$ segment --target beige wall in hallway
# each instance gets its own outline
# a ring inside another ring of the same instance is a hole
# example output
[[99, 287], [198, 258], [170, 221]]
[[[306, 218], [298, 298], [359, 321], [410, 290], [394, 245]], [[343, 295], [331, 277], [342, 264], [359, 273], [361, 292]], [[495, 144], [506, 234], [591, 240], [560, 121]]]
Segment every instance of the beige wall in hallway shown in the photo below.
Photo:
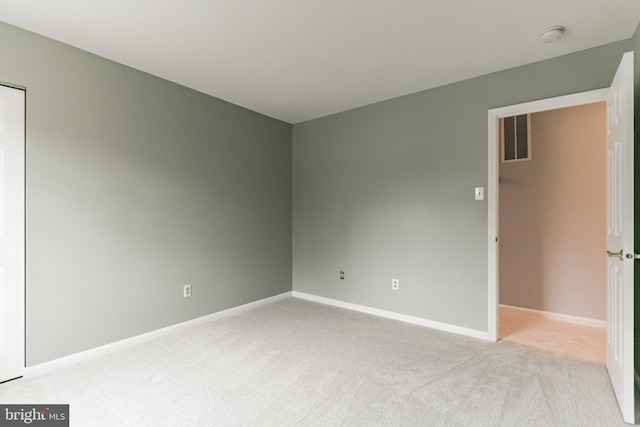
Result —
[[588, 105], [532, 114], [532, 161], [500, 163], [500, 303], [550, 312], [605, 320], [606, 276], [604, 251], [606, 243], [606, 186], [605, 103]]

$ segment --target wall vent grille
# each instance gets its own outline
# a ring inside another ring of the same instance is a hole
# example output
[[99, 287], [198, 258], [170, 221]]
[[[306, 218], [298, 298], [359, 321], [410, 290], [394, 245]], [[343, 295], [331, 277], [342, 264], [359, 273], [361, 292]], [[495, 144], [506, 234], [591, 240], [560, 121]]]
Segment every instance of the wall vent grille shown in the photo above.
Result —
[[520, 115], [500, 118], [501, 157], [501, 162], [510, 162], [531, 160], [531, 118], [529, 114]]

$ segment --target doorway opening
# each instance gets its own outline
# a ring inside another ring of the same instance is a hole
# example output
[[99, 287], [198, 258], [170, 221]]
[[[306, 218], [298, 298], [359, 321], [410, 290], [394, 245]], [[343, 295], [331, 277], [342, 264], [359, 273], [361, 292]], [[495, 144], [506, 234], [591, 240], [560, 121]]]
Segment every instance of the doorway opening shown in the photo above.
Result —
[[[488, 295], [488, 330], [490, 339], [496, 342], [499, 338], [499, 291], [498, 287], [499, 279], [499, 195], [500, 135], [500, 119], [506, 117], [543, 112], [605, 101], [608, 93], [608, 89], [602, 89], [587, 92], [519, 104], [490, 110], [488, 115], [489, 137], [489, 159], [488, 202], [488, 228], [489, 232], [488, 247], [489, 258], [488, 273], [489, 290]], [[534, 146], [531, 152], [535, 152]]]
[[607, 153], [606, 206], [607, 212], [606, 241], [607, 279], [606, 366], [613, 389], [625, 421], [632, 424], [635, 420], [634, 373], [634, 261], [636, 257], [634, 250], [634, 78], [634, 52], [626, 52], [622, 58], [609, 88], [489, 110], [488, 115], [489, 138], [488, 143], [488, 191], [488, 335], [494, 342], [498, 340], [499, 292], [498, 286], [499, 262], [499, 225], [498, 126], [500, 118], [597, 102], [606, 101], [606, 147]]
[[[606, 259], [602, 256], [606, 249], [606, 103], [598, 102], [518, 116], [524, 127], [523, 132], [518, 131], [517, 146], [526, 148], [524, 155], [515, 160], [508, 160], [506, 145], [516, 138], [506, 132], [501, 140], [501, 160], [498, 165], [499, 175], [499, 319], [498, 338], [574, 359], [604, 365], [606, 361]], [[500, 119], [507, 123], [512, 118]]]

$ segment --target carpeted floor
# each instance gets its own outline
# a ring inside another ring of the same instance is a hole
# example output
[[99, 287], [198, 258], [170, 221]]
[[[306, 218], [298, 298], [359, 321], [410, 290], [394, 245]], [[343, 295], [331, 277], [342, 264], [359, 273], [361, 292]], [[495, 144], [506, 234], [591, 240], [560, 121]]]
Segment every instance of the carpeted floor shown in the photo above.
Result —
[[500, 306], [499, 333], [500, 339], [532, 347], [572, 359], [606, 365], [606, 341], [607, 333], [605, 328], [569, 323], [544, 317], [508, 307]]
[[604, 365], [570, 360], [509, 342], [490, 343], [292, 298], [288, 298], [244, 313], [190, 328], [132, 348], [37, 376], [0, 384], [0, 403], [69, 403], [72, 426], [271, 426], [604, 426], [624, 426]]

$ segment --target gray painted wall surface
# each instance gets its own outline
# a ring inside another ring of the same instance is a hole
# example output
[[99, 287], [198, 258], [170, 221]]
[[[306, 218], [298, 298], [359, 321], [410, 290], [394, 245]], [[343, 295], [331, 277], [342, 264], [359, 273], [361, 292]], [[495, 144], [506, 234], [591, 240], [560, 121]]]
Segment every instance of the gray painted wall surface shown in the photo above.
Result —
[[[487, 331], [487, 203], [473, 200], [474, 186], [487, 186], [487, 111], [492, 108], [605, 87], [609, 86], [623, 53], [631, 48], [630, 39], [576, 53], [480, 77], [298, 124], [293, 126], [293, 286], [295, 290], [483, 331]], [[391, 291], [391, 278], [400, 279], [400, 291]], [[346, 280], [338, 280], [338, 272], [346, 270]]]
[[[291, 125], [261, 115], [34, 34], [0, 23], [0, 81], [27, 87], [27, 362], [28, 366], [291, 290]], [[182, 299], [182, 285], [193, 285], [193, 297]]]

